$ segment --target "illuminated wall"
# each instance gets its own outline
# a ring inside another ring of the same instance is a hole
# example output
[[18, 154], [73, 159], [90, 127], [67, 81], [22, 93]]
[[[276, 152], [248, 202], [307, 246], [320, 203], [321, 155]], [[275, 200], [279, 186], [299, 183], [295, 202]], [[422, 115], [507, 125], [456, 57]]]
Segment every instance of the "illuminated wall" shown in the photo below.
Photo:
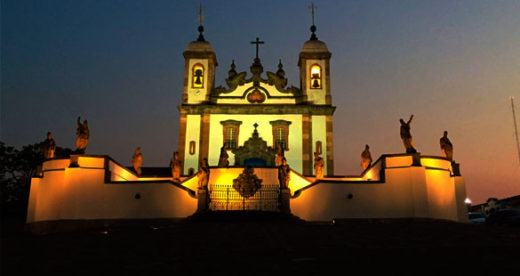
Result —
[[[320, 156], [325, 160], [324, 165], [324, 171], [327, 176], [327, 143], [326, 134], [327, 136], [326, 127], [326, 116], [323, 115], [319, 116], [312, 116], [312, 131], [311, 129], [312, 135], [312, 153], [316, 152], [316, 142], [319, 141], [321, 142], [322, 152]], [[314, 167], [314, 158], [312, 158], [312, 163]], [[313, 169], [313, 176], [315, 173]]]
[[[43, 164], [43, 178], [32, 178], [27, 217], [27, 223], [51, 220], [98, 219], [125, 219], [148, 218], [176, 218], [189, 216], [195, 212], [197, 201], [188, 191], [175, 185], [166, 178], [155, 178], [145, 181], [136, 177], [132, 172], [106, 157], [79, 157], [79, 168], [68, 168], [70, 161], [66, 159], [48, 161]], [[117, 170], [117, 173], [110, 173]], [[106, 178], [108, 173], [108, 182]]]
[[[382, 167], [382, 159], [374, 165], [384, 170], [384, 179], [378, 179], [379, 172], [369, 171], [359, 179], [354, 177], [346, 177], [326, 178], [318, 183], [301, 191], [298, 196], [291, 200], [291, 210], [293, 214], [307, 220], [330, 220], [334, 218], [398, 218], [415, 217], [445, 219], [459, 221], [467, 221], [467, 215], [464, 202], [466, 196], [463, 177], [450, 175], [450, 162], [441, 158], [436, 158], [432, 161], [424, 160], [429, 166], [412, 166], [412, 156], [388, 156], [383, 158], [387, 166]], [[370, 179], [373, 181], [367, 181], [367, 174], [371, 174]]]
[[[307, 80], [308, 84], [307, 83], [308, 91], [307, 97], [308, 101], [314, 103], [312, 104], [317, 104], [321, 105], [326, 104], [326, 92], [328, 83], [324, 80], [326, 80], [326, 74], [325, 70], [326, 66], [326, 61], [322, 59], [308, 59], [305, 63], [305, 67], [307, 76]], [[322, 71], [321, 74], [321, 88], [317, 89], [310, 89], [311, 71], [311, 66], [315, 64], [320, 66]]]
[[[208, 85], [208, 59], [197, 59], [193, 58], [189, 60], [188, 77], [189, 82], [188, 87], [188, 104], [199, 104], [206, 100], [206, 93]], [[197, 64], [201, 64], [204, 69], [204, 84], [203, 88], [194, 88], [191, 83], [193, 79], [193, 66]]]
[[[188, 175], [190, 168], [196, 172], [198, 169], [199, 158], [200, 142], [200, 133], [201, 119], [201, 115], [187, 115], [186, 132], [185, 153], [184, 170], [183, 174]], [[189, 144], [194, 141], [195, 147], [194, 152], [190, 153], [191, 148]]]

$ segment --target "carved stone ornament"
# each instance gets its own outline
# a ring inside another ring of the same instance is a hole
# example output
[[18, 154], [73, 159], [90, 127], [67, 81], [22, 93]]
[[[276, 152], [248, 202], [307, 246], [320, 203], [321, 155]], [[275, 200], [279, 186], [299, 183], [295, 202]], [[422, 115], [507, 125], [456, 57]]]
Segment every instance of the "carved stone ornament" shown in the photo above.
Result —
[[271, 147], [267, 147], [267, 142], [260, 138], [258, 132], [255, 127], [252, 137], [247, 140], [244, 145], [237, 148], [232, 151], [235, 156], [235, 166], [244, 166], [244, 161], [253, 158], [257, 158], [265, 160], [265, 166], [269, 167], [273, 167], [275, 164], [275, 156], [277, 151]]
[[254, 169], [250, 167], [246, 167], [243, 171], [237, 178], [233, 180], [233, 188], [243, 197], [247, 199], [255, 194], [262, 186], [261, 184], [263, 180], [258, 178], [254, 173]]
[[251, 103], [261, 103], [265, 101], [266, 97], [264, 94], [257, 89], [256, 89], [247, 96], [247, 100]]

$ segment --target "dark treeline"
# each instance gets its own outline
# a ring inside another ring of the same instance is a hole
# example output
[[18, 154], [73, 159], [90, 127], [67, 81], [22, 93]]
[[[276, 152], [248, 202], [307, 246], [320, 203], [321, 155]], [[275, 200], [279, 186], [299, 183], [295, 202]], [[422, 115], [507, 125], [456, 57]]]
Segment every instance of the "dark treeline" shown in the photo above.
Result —
[[[4, 142], [0, 141], [0, 208], [3, 215], [12, 215], [25, 217], [29, 194], [31, 178], [37, 175], [41, 169], [41, 165], [43, 161], [43, 156], [41, 148], [41, 143], [37, 143], [24, 146], [20, 149], [11, 146], [7, 146]], [[69, 157], [72, 149], [57, 147], [55, 153], [55, 158], [64, 158]]]

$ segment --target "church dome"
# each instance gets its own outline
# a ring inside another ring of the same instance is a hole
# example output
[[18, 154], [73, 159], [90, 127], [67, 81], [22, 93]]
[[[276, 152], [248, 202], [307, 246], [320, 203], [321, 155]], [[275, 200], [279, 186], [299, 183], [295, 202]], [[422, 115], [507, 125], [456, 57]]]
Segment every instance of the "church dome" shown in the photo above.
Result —
[[301, 52], [313, 53], [320, 52], [328, 52], [328, 48], [326, 44], [322, 41], [318, 40], [311, 40], [313, 39], [306, 41], [303, 46]]
[[211, 44], [207, 41], [193, 41], [189, 43], [186, 49], [186, 51], [195, 52], [213, 52], [213, 50]]

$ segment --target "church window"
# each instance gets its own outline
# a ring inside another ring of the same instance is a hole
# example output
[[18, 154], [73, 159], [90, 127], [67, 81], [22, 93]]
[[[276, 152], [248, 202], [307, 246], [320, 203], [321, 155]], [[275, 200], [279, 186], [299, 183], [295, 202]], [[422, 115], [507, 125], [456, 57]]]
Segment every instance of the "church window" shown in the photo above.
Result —
[[204, 68], [201, 64], [197, 64], [193, 66], [192, 75], [192, 87], [195, 88], [203, 88], [204, 86]]
[[195, 150], [196, 146], [195, 141], [190, 141], [189, 148], [189, 154], [191, 155], [195, 154]]
[[224, 142], [228, 150], [229, 149], [235, 149], [237, 146], [237, 127], [233, 126], [230, 126], [225, 128], [225, 135]]
[[243, 122], [232, 120], [229, 120], [225, 121], [220, 122], [223, 126], [223, 144], [225, 144], [228, 150], [229, 149], [236, 149], [238, 146], [239, 128], [242, 123]]
[[270, 123], [273, 127], [273, 146], [276, 150], [277, 149], [279, 145], [282, 149], [287, 150], [289, 149], [288, 141], [289, 141], [288, 137], [289, 133], [289, 126], [292, 122], [283, 120], [278, 120], [276, 121], [271, 121]]
[[321, 68], [319, 65], [315, 64], [311, 66], [310, 75], [311, 75], [310, 80], [310, 85], [311, 89], [321, 89], [322, 87], [322, 73]]
[[322, 143], [321, 141], [317, 141], [316, 144], [316, 152], [321, 155], [322, 153]]

